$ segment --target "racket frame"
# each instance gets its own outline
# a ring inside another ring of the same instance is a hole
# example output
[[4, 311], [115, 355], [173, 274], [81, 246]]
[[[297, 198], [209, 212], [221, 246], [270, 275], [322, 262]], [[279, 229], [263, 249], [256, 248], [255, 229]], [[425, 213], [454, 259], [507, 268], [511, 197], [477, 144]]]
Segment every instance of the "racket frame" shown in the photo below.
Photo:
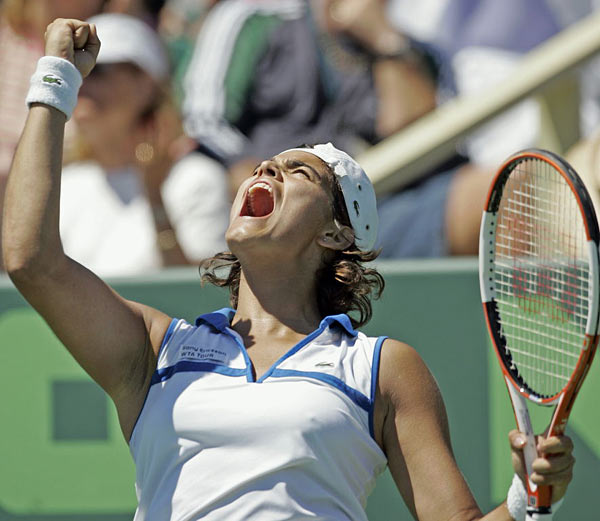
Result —
[[[548, 520], [552, 519], [550, 486], [538, 486], [530, 480], [532, 462], [537, 456], [535, 438], [527, 405], [527, 399], [539, 405], [556, 406], [546, 436], [560, 435], [564, 432], [574, 401], [587, 374], [598, 344], [599, 304], [600, 299], [599, 282], [599, 236], [598, 225], [590, 196], [576, 172], [560, 157], [550, 152], [537, 149], [528, 149], [513, 155], [500, 167], [490, 187], [481, 222], [479, 256], [480, 289], [486, 322], [509, 394], [518, 429], [526, 435], [526, 443], [523, 450], [527, 474], [528, 520]], [[497, 223], [497, 214], [506, 182], [517, 165], [528, 159], [537, 159], [549, 164], [566, 179], [577, 202], [584, 221], [590, 267], [589, 297], [590, 301], [583, 345], [574, 371], [562, 390], [552, 396], [541, 396], [529, 389], [523, 380], [510, 370], [511, 355], [506, 351], [506, 341], [501, 330], [495, 292], [494, 270], [495, 254], [495, 231]]]

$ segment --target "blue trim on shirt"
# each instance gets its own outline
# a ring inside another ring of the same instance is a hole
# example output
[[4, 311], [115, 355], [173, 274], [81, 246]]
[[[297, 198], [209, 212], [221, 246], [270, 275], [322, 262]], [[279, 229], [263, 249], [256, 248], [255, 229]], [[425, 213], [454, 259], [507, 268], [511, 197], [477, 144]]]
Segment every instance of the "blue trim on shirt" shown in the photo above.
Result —
[[166, 346], [170, 339], [173, 333], [176, 326], [180, 319], [174, 318], [173, 318], [170, 323], [166, 332], [163, 338], [157, 357], [157, 359], [159, 358], [165, 346]]
[[246, 375], [246, 369], [241, 369], [231, 368], [223, 365], [206, 362], [184, 361], [179, 361], [175, 365], [160, 369], [157, 369], [153, 374], [150, 385], [165, 381], [172, 377], [175, 373], [182, 372], [209, 372], [216, 373], [228, 376], [233, 376], [237, 377]]
[[228, 327], [223, 333], [227, 335], [235, 341], [243, 356], [246, 366], [246, 380], [249, 382], [255, 382], [254, 374], [253, 369], [253, 365], [247, 352], [246, 348], [240, 335], [234, 330]]
[[386, 336], [380, 336], [377, 340], [374, 348], [371, 375], [371, 389], [370, 398], [371, 406], [369, 412], [369, 431], [374, 440], [375, 439], [374, 430], [374, 421], [375, 401], [378, 379], [381, 349], [384, 341], [389, 337]]
[[195, 322], [196, 326], [200, 326], [203, 322], [207, 324], [223, 334], [227, 335], [235, 341], [242, 354], [246, 364], [246, 377], [248, 382], [254, 382], [254, 377], [252, 369], [252, 364], [246, 349], [240, 336], [235, 331], [231, 329], [230, 325], [237, 310], [230, 308], [222, 308], [214, 312], [202, 315], [197, 318]]
[[[195, 324], [197, 326], [204, 322], [212, 326], [223, 333], [231, 324], [231, 322], [237, 310], [230, 308], [222, 308], [210, 313], [201, 315], [196, 319]], [[323, 330], [327, 326], [331, 326], [331, 324], [335, 322], [341, 325], [349, 335], [355, 337], [359, 334], [352, 326], [350, 318], [345, 314], [338, 314], [324, 317], [321, 321], [318, 328]]]
[[325, 373], [301, 371], [297, 370], [276, 369], [272, 371], [271, 376], [276, 378], [285, 377], [301, 377], [310, 378], [322, 381], [336, 388], [345, 394], [357, 405], [369, 413], [370, 409], [372, 409], [370, 401], [365, 395], [349, 386], [337, 377]]
[[201, 315], [196, 318], [195, 325], [198, 326], [203, 322], [209, 324], [219, 331], [224, 332], [230, 325], [236, 311], [231, 308], [222, 308], [213, 312]]
[[332, 322], [336, 322], [342, 326], [351, 337], [357, 337], [358, 333], [352, 326], [350, 318], [345, 314], [339, 314], [335, 315], [326, 316], [321, 322], [319, 327], [326, 326], [331, 326]]
[[281, 363], [298, 351], [321, 334], [334, 323], [341, 325], [347, 333], [353, 337], [357, 337], [358, 333], [352, 326], [350, 318], [345, 314], [340, 314], [327, 316], [322, 319], [318, 328], [307, 336], [278, 359], [272, 365], [258, 380], [254, 379], [253, 366], [244, 344], [241, 338], [230, 326], [236, 311], [231, 308], [223, 308], [214, 312], [202, 315], [197, 318], [195, 322], [196, 326], [206, 323], [218, 331], [231, 337], [236, 343], [240, 349], [246, 363], [246, 377], [248, 382], [252, 382], [261, 383], [273, 373]]
[[272, 365], [256, 382], [261, 383], [272, 374], [279, 369], [276, 368], [287, 359], [297, 352], [303, 347], [320, 335], [324, 331], [327, 326], [327, 324], [322, 321], [318, 329], [314, 331], [294, 346], [278, 359]]

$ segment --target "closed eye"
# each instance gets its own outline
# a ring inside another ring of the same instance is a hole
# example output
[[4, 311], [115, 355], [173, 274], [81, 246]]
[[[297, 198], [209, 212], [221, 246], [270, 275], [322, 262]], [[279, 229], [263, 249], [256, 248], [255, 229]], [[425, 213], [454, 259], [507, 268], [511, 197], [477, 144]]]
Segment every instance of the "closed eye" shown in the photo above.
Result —
[[308, 179], [312, 179], [311, 174], [308, 170], [304, 169], [298, 169], [300, 170], [295, 170], [291, 173], [296, 174], [300, 174], [307, 178]]
[[317, 180], [321, 178], [321, 177], [316, 170], [302, 161], [294, 159], [288, 159], [284, 160], [284, 164], [291, 174], [300, 174], [311, 180]]

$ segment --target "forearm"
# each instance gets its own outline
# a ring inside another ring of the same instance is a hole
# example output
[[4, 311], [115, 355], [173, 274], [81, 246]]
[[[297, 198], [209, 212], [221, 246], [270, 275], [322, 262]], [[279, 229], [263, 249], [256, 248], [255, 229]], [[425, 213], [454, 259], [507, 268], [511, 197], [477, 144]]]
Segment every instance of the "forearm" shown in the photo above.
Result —
[[58, 262], [63, 255], [59, 234], [59, 212], [60, 178], [64, 129], [66, 118], [63, 113], [46, 105], [34, 104], [30, 110], [21, 139], [17, 148], [10, 172], [6, 189], [2, 235], [4, 262], [7, 271], [15, 274], [24, 271], [28, 272], [49, 269], [52, 263]]
[[391, 57], [383, 59], [377, 59], [373, 65], [373, 72], [378, 102], [376, 125], [377, 135], [381, 138], [388, 137], [436, 107], [435, 87], [430, 79], [425, 76], [416, 65], [408, 61]]

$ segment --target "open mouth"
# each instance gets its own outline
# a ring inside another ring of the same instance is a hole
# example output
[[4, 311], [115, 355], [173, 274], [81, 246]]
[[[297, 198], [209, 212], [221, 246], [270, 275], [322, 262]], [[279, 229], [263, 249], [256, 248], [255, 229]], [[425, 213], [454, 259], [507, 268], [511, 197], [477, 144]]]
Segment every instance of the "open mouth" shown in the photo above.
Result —
[[240, 215], [242, 216], [259, 217], [263, 217], [268, 215], [274, 210], [274, 201], [272, 192], [272, 188], [268, 183], [262, 182], [256, 182], [248, 190], [246, 196]]

